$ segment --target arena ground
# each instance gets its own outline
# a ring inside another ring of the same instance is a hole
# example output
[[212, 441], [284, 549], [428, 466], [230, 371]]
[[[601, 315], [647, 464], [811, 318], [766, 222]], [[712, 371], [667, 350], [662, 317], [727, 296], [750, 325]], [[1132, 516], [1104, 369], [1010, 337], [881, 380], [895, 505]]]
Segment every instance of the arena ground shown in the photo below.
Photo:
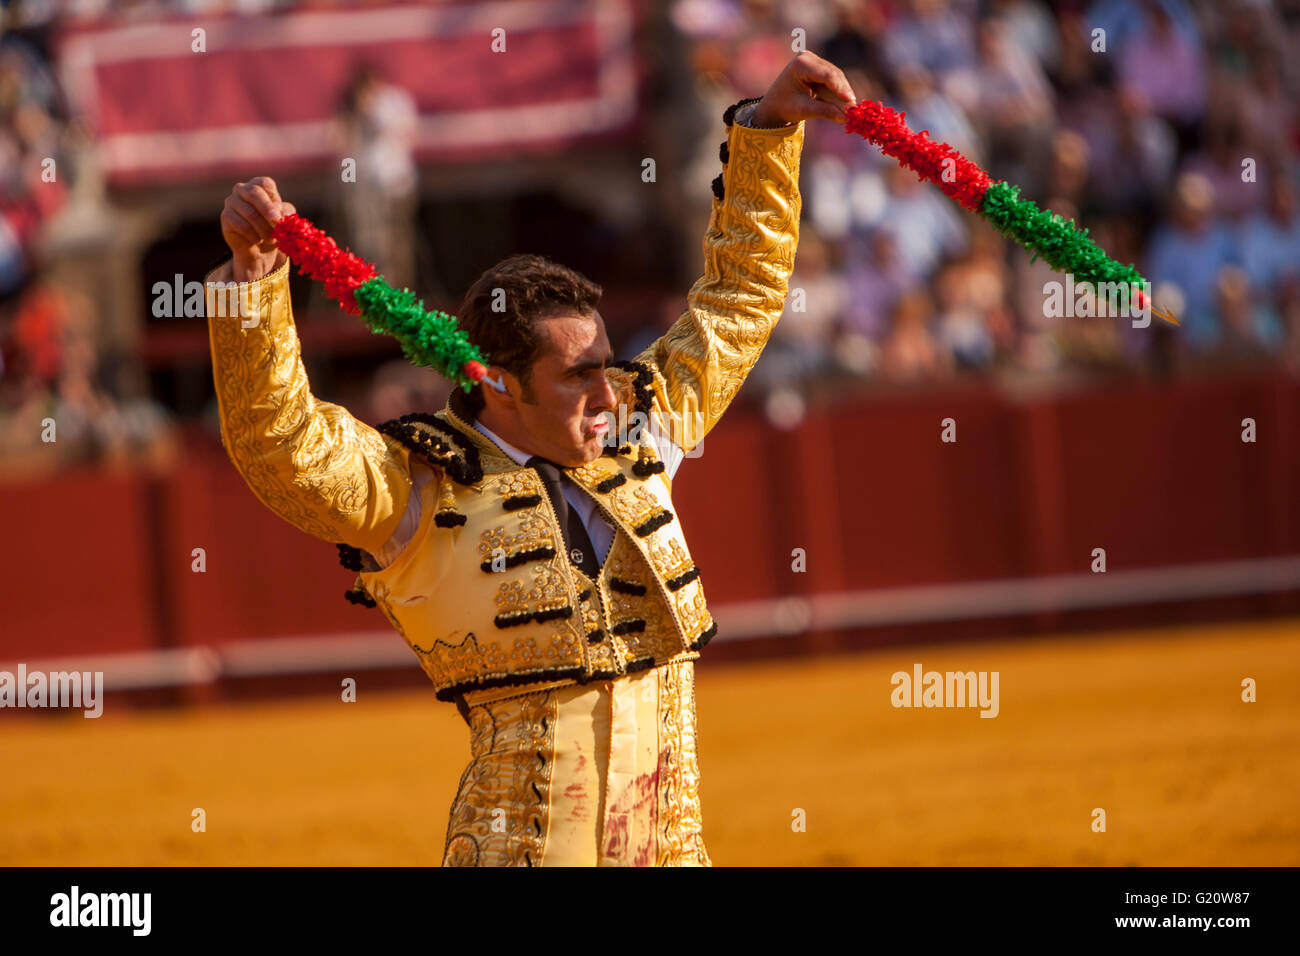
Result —
[[[697, 674], [705, 837], [715, 865], [1052, 865], [1297, 865], [1300, 855], [1300, 620], [1283, 620], [1207, 627], [901, 648], [849, 656], [701, 667]], [[431, 692], [367, 693], [363, 675], [356, 704], [316, 698], [166, 711], [107, 709], [102, 719], [0, 712], [0, 761], [7, 783], [0, 791], [0, 865], [436, 865], [441, 858], [448, 807], [468, 754], [467, 729], [453, 707], [436, 702]], [[926, 670], [999, 671], [1000, 713], [994, 720], [971, 709], [894, 709], [889, 676], [919, 662]], [[1258, 702], [1242, 702], [1242, 679], [1257, 681]], [[191, 832], [191, 811], [205, 809], [207, 832]], [[1106, 832], [1092, 831], [1094, 807], [1106, 811]], [[806, 812], [806, 833], [791, 829], [797, 808]]]

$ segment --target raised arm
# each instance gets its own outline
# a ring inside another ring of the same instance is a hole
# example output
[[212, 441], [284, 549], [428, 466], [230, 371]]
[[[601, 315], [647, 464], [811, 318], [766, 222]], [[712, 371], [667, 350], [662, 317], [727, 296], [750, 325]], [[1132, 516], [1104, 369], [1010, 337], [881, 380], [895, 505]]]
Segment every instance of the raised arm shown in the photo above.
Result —
[[720, 419], [756, 362], [782, 312], [797, 249], [801, 203], [798, 181], [805, 119], [816, 117], [843, 122], [843, 107], [855, 99], [841, 71], [810, 52], [795, 57], [760, 101], [746, 101], [723, 117], [729, 131], [722, 150], [723, 174], [716, 183], [712, 213], [704, 241], [704, 273], [689, 291], [686, 310], [667, 332], [635, 358], [653, 371], [653, 409], [672, 441], [686, 451], [692, 450]]
[[375, 552], [390, 538], [402, 518], [411, 492], [409, 453], [404, 446], [354, 418], [343, 407], [316, 399], [311, 393], [293, 320], [288, 281], [290, 263], [269, 238], [271, 225], [294, 207], [281, 202], [273, 182], [266, 176], [237, 185], [222, 215], [223, 230], [233, 257], [207, 275], [205, 282], [210, 340], [223, 443], [233, 463], [260, 500], [287, 521], [314, 537]]

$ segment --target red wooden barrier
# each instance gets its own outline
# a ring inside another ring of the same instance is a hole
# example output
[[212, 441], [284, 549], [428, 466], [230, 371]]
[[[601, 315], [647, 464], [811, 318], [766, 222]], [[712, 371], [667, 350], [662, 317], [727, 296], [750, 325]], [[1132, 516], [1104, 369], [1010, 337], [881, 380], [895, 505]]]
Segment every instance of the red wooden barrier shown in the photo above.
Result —
[[[813, 410], [797, 431], [777, 432], [751, 411], [735, 408], [705, 441], [701, 457], [685, 461], [674, 482], [675, 501], [712, 602], [1088, 571], [1093, 547], [1105, 548], [1110, 570], [1300, 553], [1300, 509], [1292, 501], [1300, 480], [1300, 457], [1293, 437], [1300, 422], [1300, 387], [1288, 378], [1258, 376], [1163, 385], [1135, 382], [1035, 398], [1016, 398], [987, 385], [871, 394]], [[382, 615], [343, 600], [353, 576], [339, 566], [333, 545], [304, 535], [263, 508], [212, 439], [190, 439], [184, 463], [162, 478], [79, 470], [30, 484], [4, 486], [6, 547], [0, 550], [0, 574], [6, 597], [0, 625], [0, 660], [83, 652], [222, 643], [237, 639], [387, 628]], [[1258, 442], [1241, 442], [1241, 420], [1256, 419]], [[940, 441], [942, 419], [955, 419], [957, 442]], [[194, 548], [205, 548], [206, 572], [192, 571]], [[806, 573], [791, 569], [795, 548], [805, 549]]]

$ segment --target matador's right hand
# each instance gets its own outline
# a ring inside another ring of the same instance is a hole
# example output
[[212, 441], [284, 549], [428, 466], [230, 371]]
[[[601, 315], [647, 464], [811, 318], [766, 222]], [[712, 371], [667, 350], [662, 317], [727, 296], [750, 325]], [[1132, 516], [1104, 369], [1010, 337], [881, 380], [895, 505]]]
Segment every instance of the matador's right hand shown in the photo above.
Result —
[[246, 182], [237, 183], [227, 198], [220, 218], [223, 237], [233, 254], [233, 278], [240, 283], [261, 278], [274, 270], [279, 258], [275, 240], [271, 238], [272, 227], [281, 217], [297, 212], [293, 205], [282, 200], [274, 180], [267, 176], [258, 176]]

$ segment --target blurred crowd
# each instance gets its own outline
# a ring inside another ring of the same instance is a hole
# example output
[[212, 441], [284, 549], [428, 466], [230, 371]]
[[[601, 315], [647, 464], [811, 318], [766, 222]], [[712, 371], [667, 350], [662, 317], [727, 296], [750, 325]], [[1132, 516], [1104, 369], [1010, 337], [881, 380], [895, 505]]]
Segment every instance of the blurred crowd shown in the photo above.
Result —
[[[658, 9], [687, 68], [668, 52], [645, 65], [667, 113], [678, 119], [694, 110], [707, 134], [680, 123], [681, 230], [696, 251], [708, 210], [718, 160], [716, 123], [723, 106], [765, 90], [799, 44], [844, 68], [859, 99], [878, 99], [906, 113], [909, 126], [950, 144], [1040, 205], [1079, 222], [1112, 257], [1135, 266], [1155, 284], [1156, 302], [1181, 317], [1182, 327], [1133, 328], [1128, 318], [1059, 317], [1046, 308], [1044, 285], [1062, 277], [835, 123], [809, 123], [803, 162], [804, 215], [791, 299], [747, 389], [778, 422], [797, 422], [810, 391], [875, 383], [935, 382], [962, 375], [1062, 377], [1152, 371], [1164, 374], [1274, 362], [1300, 375], [1300, 120], [1300, 8], [1266, 0], [673, 0]], [[132, 457], [166, 437], [171, 426], [162, 406], [119, 386], [122, 357], [103, 347], [96, 309], [42, 259], [40, 236], [76, 190], [78, 148], [92, 136], [67, 110], [45, 42], [60, 19], [128, 22], [189, 13], [256, 14], [333, 5], [305, 0], [18, 0], [0, 6], [0, 460], [11, 465], [21, 448], [48, 462], [34, 441], [47, 417], [58, 420], [61, 460]], [[386, 174], [347, 194], [347, 234], [396, 276], [418, 272], [418, 171], [410, 149], [416, 108], [409, 95], [362, 68], [344, 92], [335, 128], [340, 154], [365, 156]], [[385, 407], [429, 383], [407, 381], [395, 362], [373, 378], [362, 407]], [[674, 87], [662, 79], [667, 71], [685, 78]]]
[[1024, 375], [1154, 367], [1166, 372], [1279, 359], [1300, 371], [1300, 211], [1297, 206], [1300, 23], [1265, 0], [1112, 0], [1050, 4], [1041, 0], [851, 0], [821, 4], [727, 0], [675, 0], [672, 20], [690, 39], [691, 60], [701, 86], [725, 100], [738, 90], [761, 90], [789, 54], [792, 36], [845, 70], [858, 98], [878, 99], [906, 113], [908, 125], [956, 147], [999, 179], [1021, 186], [1023, 196], [1081, 224], [1112, 257], [1136, 265], [1153, 284], [1157, 303], [1182, 319], [1182, 330], [1134, 329], [1128, 319], [1055, 317], [1045, 307], [1044, 283], [1063, 279], [864, 142], [827, 123], [809, 124], [802, 179], [806, 210], [792, 288], [803, 289], [803, 302], [792, 300], [753, 376], [771, 396], [773, 414], [785, 414], [809, 385], [840, 379], [903, 382], [936, 379], [968, 371]]
[[13, 4], [5, 8], [0, 43], [0, 474], [21, 475], [79, 462], [104, 462], [125, 466], [170, 454], [172, 434], [166, 410], [149, 397], [120, 388], [123, 357], [104, 347], [105, 332], [97, 303], [66, 280], [58, 262], [49, 260], [42, 243], [43, 234], [70, 203], [80, 153], [88, 137], [83, 125], [70, 118], [39, 23], [29, 21], [35, 4], [23, 9]]

